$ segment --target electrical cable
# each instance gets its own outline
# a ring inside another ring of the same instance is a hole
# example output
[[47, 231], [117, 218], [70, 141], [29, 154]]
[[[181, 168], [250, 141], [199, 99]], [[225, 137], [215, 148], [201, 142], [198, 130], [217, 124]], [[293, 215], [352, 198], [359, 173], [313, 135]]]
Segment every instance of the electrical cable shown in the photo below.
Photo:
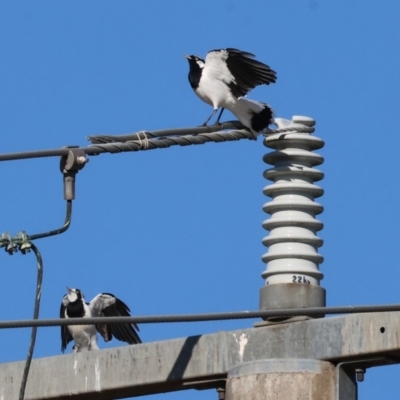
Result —
[[[219, 125], [215, 125], [186, 128], [179, 128], [151, 131], [140, 131], [132, 134], [126, 135], [109, 136], [105, 135], [89, 136], [88, 139], [93, 143], [88, 147], [84, 147], [80, 148], [85, 154], [94, 156], [103, 153], [114, 153], [130, 151], [148, 150], [160, 148], [167, 148], [174, 145], [178, 145], [182, 146], [203, 144], [207, 142], [214, 142], [218, 143], [228, 141], [235, 141], [243, 139], [256, 140], [257, 138], [238, 121], [229, 121]], [[57, 149], [39, 150], [4, 154], [0, 154], [0, 161], [7, 161], [34, 158], [61, 156], [67, 156], [70, 150], [66, 148]], [[314, 131], [314, 127], [300, 126], [298, 127], [283, 127], [274, 130], [270, 129], [263, 133], [263, 135], [270, 135], [280, 133], [300, 133], [298, 132], [311, 133]]]
[[396, 312], [400, 311], [400, 304], [390, 304], [388, 305], [341, 306], [337, 307], [323, 307], [288, 309], [230, 312], [195, 314], [171, 315], [140, 316], [122, 317], [71, 318], [67, 319], [16, 320], [10, 321], [0, 321], [0, 329], [38, 327], [44, 327], [74, 325], [99, 324], [132, 323], [144, 324], [155, 323], [176, 323], [241, 319], [270, 318], [285, 318], [297, 316], [301, 316], [320, 317], [329, 314], [350, 314], [361, 313], [384, 312]]
[[4, 247], [9, 254], [12, 254], [20, 249], [22, 253], [25, 253], [25, 248], [30, 249], [31, 245], [30, 241], [42, 238], [53, 236], [65, 232], [69, 227], [71, 223], [72, 209], [72, 200], [66, 200], [66, 214], [64, 223], [62, 227], [49, 231], [32, 235], [28, 235], [24, 232], [20, 232], [14, 237], [6, 233], [0, 234], [0, 248]]
[[66, 203], [66, 214], [64, 224], [63, 226], [57, 229], [43, 233], [31, 235], [28, 235], [28, 240], [36, 240], [36, 239], [48, 237], [63, 233], [64, 232], [68, 229], [71, 223], [72, 207], [72, 200], [67, 200]]
[[124, 142], [134, 140], [143, 139], [145, 135], [149, 138], [158, 138], [170, 136], [178, 136], [195, 135], [227, 130], [229, 129], [234, 130], [241, 130], [246, 128], [238, 121], [229, 121], [219, 124], [187, 128], [178, 128], [150, 131], [141, 131], [134, 133], [122, 135], [98, 135], [88, 136], [87, 139], [93, 144], [102, 144], [114, 142]]
[[[173, 145], [180, 145], [201, 144], [212, 141], [219, 142], [245, 139], [256, 140], [255, 136], [249, 131], [245, 129], [240, 130], [224, 131], [220, 130], [230, 126], [235, 128], [239, 125], [232, 123], [211, 126], [190, 128], [169, 129], [151, 132], [143, 131], [128, 135], [116, 136], [115, 138], [121, 138], [121, 142], [115, 140], [113, 136], [90, 136], [89, 139], [95, 144], [81, 148], [87, 155], [97, 155], [103, 153], [114, 153], [124, 151], [134, 151], [169, 147]], [[7, 161], [34, 158], [50, 157], [57, 156], [66, 156], [70, 153], [68, 148], [40, 150], [3, 154], [0, 154], [0, 161]], [[142, 139], [146, 138], [152, 143], [151, 146], [143, 146]], [[129, 137], [129, 142], [123, 139]], [[122, 146], [125, 142], [130, 145]], [[201, 136], [206, 136], [201, 139], [197, 139]], [[180, 138], [185, 138], [185, 140], [177, 140]], [[117, 149], [123, 148], [122, 151]]]
[[[40, 253], [37, 247], [32, 243], [30, 243], [31, 248], [36, 255], [37, 263], [37, 279], [35, 299], [34, 307], [33, 320], [38, 321], [42, 288], [43, 270], [43, 261]], [[19, 396], [19, 400], [23, 400], [27, 381], [35, 344], [36, 340], [37, 326], [32, 326], [31, 337], [26, 361], [23, 373], [20, 389]]]
[[97, 155], [101, 153], [114, 153], [135, 151], [144, 150], [151, 150], [163, 148], [168, 148], [175, 145], [183, 146], [194, 145], [200, 145], [209, 142], [213, 142], [217, 143], [229, 141], [235, 141], [243, 139], [256, 140], [256, 137], [250, 132], [246, 130], [239, 130], [237, 131], [217, 132], [194, 135], [176, 136], [171, 136], [164, 138], [147, 139], [146, 144], [144, 146], [142, 140], [131, 140], [124, 142], [117, 142], [101, 144], [95, 144], [83, 149], [87, 155]]

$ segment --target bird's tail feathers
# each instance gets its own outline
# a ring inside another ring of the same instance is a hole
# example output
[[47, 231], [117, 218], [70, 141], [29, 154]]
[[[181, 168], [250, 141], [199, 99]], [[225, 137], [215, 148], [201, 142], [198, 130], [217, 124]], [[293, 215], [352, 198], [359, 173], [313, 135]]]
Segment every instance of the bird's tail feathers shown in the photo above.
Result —
[[239, 121], [253, 133], [256, 135], [260, 134], [264, 130], [273, 122], [273, 117], [274, 113], [270, 106], [264, 103], [243, 97], [239, 97], [233, 106], [227, 108], [237, 117]]

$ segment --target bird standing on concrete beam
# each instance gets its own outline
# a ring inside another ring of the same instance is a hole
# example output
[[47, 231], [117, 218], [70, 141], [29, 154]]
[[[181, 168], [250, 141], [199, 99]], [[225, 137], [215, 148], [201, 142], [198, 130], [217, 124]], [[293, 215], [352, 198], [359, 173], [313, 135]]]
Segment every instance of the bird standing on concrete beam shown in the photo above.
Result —
[[267, 65], [255, 60], [253, 54], [232, 48], [208, 51], [205, 60], [195, 55], [185, 55], [189, 62], [190, 71], [188, 76], [191, 87], [204, 102], [213, 106], [214, 110], [203, 125], [207, 124], [221, 106], [222, 108], [216, 122], [217, 125], [224, 109], [225, 108], [232, 112], [244, 126], [248, 128], [253, 134], [258, 134], [272, 122], [273, 111], [267, 104], [242, 97], [252, 89], [257, 86], [276, 82], [276, 73]]
[[[126, 324], [107, 324], [85, 325], [77, 325], [61, 326], [61, 337], [62, 345], [61, 349], [63, 353], [69, 342], [74, 340], [75, 344], [73, 348], [73, 353], [100, 349], [97, 347], [97, 337], [96, 330], [99, 332], [106, 342], [111, 341], [113, 336], [119, 340], [131, 344], [135, 344], [142, 343], [137, 333], [139, 329], [136, 324], [124, 323]], [[86, 302], [83, 294], [79, 289], [72, 289], [67, 287], [68, 292], [63, 298], [60, 310], [60, 318], [79, 318], [102, 317], [107, 317], [130, 316], [130, 311], [127, 305], [110, 293], [103, 293], [99, 294], [89, 303]]]

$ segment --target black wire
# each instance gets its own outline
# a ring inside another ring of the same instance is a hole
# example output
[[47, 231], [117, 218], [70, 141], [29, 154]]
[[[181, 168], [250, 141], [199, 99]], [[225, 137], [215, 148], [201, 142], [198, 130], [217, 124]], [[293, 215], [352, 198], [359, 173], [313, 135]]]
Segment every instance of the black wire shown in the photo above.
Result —
[[[42, 287], [43, 269], [43, 261], [40, 253], [37, 247], [31, 242], [31, 247], [36, 256], [37, 260], [37, 281], [35, 301], [34, 308], [33, 319], [38, 321], [39, 313], [40, 303]], [[36, 338], [37, 326], [32, 326], [31, 338], [24, 370], [21, 383], [19, 396], [19, 400], [23, 400], [24, 398], [25, 390], [34, 349]]]
[[400, 311], [400, 304], [392, 304], [388, 305], [380, 305], [325, 307], [304, 308], [272, 310], [229, 312], [200, 314], [145, 316], [117, 317], [74, 318], [63, 319], [22, 320], [6, 321], [0, 322], [0, 329], [16, 328], [39, 327], [61, 326], [70, 325], [105, 324], [134, 323], [144, 324], [155, 323], [176, 323], [240, 319], [271, 318], [285, 318], [299, 316], [321, 317], [330, 314], [350, 314], [361, 313], [384, 312], [396, 312]]
[[3, 154], [0, 155], [0, 161], [7, 161], [23, 159], [37, 158], [48, 157], [68, 155], [70, 149], [51, 149], [47, 150], [38, 150], [23, 152]]
[[[25, 243], [29, 242], [29, 246], [31, 240], [34, 240], [48, 237], [63, 233], [69, 228], [71, 223], [72, 207], [72, 200], [66, 200], [66, 214], [63, 226], [59, 228], [49, 231], [42, 233], [30, 235], [26, 235], [25, 232], [21, 232], [15, 237], [1, 235], [0, 240], [0, 248], [5, 247], [7, 252], [11, 254], [19, 249], [23, 252], [22, 248]], [[11, 249], [8, 249], [8, 246], [11, 246]]]
[[63, 233], [64, 232], [69, 228], [71, 222], [72, 206], [72, 200], [67, 200], [66, 203], [66, 215], [64, 223], [64, 225], [60, 228], [50, 231], [43, 233], [31, 235], [28, 235], [28, 239], [29, 241], [37, 239], [51, 236]]

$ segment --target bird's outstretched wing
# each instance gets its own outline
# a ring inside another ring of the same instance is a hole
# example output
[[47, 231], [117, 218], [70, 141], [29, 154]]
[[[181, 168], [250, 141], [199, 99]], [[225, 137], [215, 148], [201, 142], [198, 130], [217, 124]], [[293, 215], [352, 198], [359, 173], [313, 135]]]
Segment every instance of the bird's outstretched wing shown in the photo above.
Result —
[[[122, 316], [130, 316], [130, 308], [123, 302], [110, 293], [101, 293], [94, 298], [90, 303], [89, 306], [92, 311], [93, 316], [117, 317]], [[136, 331], [140, 331], [135, 323], [131, 324], [127, 323], [125, 324], [97, 324], [96, 327], [97, 331], [101, 334], [106, 342], [111, 340], [113, 336], [119, 340], [131, 344], [142, 343]]]
[[[62, 343], [61, 347], [61, 351], [64, 352], [69, 342], [73, 341], [73, 338], [69, 330], [67, 325], [63, 325], [65, 326], [61, 326], [61, 343]], [[68, 297], [66, 294], [63, 298], [60, 309], [60, 318], [65, 318], [65, 310], [69, 302]]]
[[232, 48], [213, 50], [207, 54], [205, 61], [205, 65], [203, 73], [209, 73], [215, 77], [215, 71], [219, 71], [219, 78], [225, 81], [231, 90], [234, 96], [238, 97], [246, 95], [250, 90], [259, 85], [267, 85], [276, 82], [276, 72], [272, 70], [269, 66], [254, 59], [255, 56], [253, 54]]

